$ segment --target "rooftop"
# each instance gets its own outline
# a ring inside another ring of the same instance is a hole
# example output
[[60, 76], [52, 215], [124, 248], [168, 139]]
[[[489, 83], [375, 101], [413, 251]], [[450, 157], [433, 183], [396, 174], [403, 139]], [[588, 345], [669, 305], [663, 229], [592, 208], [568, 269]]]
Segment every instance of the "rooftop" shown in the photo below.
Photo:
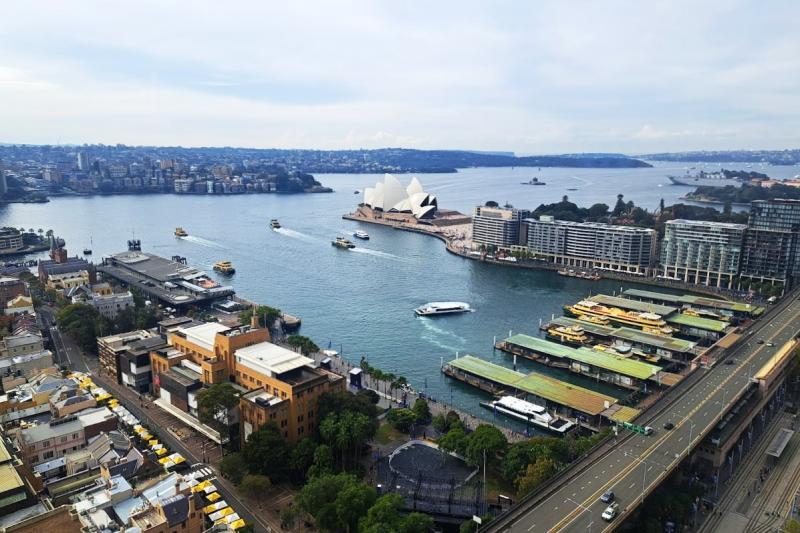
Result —
[[236, 362], [265, 375], [272, 377], [313, 364], [314, 360], [293, 351], [268, 342], [263, 342], [235, 350]]
[[654, 313], [665, 317], [677, 311], [676, 307], [668, 306], [613, 296], [598, 294], [587, 299], [606, 306], [610, 306], [640, 312]]
[[745, 224], [741, 224], [721, 222], [680, 219], [674, 219], [666, 222], [667, 225], [676, 224], [688, 225], [702, 227], [713, 227], [740, 230], [745, 230], [748, 226]]
[[587, 348], [573, 348], [538, 338], [522, 334], [517, 334], [505, 339], [505, 342], [535, 351], [547, 355], [577, 361], [620, 374], [640, 379], [650, 379], [660, 371], [660, 367], [634, 359], [624, 357]]
[[255, 389], [247, 393], [244, 393], [241, 397], [246, 400], [261, 405], [265, 404], [271, 407], [284, 401], [286, 401], [276, 397], [262, 389]]
[[120, 253], [111, 256], [112, 260], [116, 262], [125, 268], [132, 270], [144, 276], [163, 282], [176, 279], [190, 278], [203, 273], [197, 269], [178, 262], [155, 255], [138, 251], [128, 251]]
[[716, 332], [722, 332], [731, 325], [727, 322], [682, 314], [676, 314], [665, 319], [667, 323], [672, 324], [682, 325], [698, 329]]
[[626, 297], [650, 299], [660, 301], [673, 303], [677, 305], [687, 304], [716, 309], [722, 309], [743, 312], [754, 312], [759, 308], [754, 305], [745, 303], [685, 294], [680, 295], [636, 289], [626, 289], [623, 293]]
[[194, 326], [186, 328], [182, 327], [178, 328], [178, 332], [182, 333], [189, 341], [213, 353], [214, 349], [215, 340], [217, 333], [223, 333], [232, 329], [217, 322], [209, 322], [198, 326]]

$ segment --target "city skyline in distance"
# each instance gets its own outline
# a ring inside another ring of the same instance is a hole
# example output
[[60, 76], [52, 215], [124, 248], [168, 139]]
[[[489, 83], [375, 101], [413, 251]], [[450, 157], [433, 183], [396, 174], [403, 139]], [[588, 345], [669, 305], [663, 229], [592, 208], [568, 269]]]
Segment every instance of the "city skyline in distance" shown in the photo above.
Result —
[[502, 150], [525, 154], [592, 152], [639, 153], [696, 150], [796, 148], [800, 113], [795, 97], [800, 91], [800, 37], [791, 26], [800, 14], [800, 5], [782, 0], [765, 9], [755, 2], [672, 3], [660, 6], [621, 3], [509, 4], [491, 10], [477, 3], [443, 3], [434, 5], [352, 2], [330, 6], [270, 6], [241, 2], [218, 6], [213, 3], [140, 4], [110, 8], [96, 1], [67, 6], [53, 2], [9, 5], [0, 33], [4, 43], [0, 61], [0, 140], [5, 143], [53, 144], [118, 143], [133, 145], [228, 146], [339, 149], [397, 146], [424, 149]]

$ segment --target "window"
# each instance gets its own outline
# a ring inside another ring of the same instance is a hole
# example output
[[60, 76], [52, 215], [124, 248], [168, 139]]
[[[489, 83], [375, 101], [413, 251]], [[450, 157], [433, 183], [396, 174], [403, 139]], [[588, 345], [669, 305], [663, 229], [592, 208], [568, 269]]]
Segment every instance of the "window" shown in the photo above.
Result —
[[54, 457], [54, 452], [51, 450], [44, 452], [43, 456], [42, 456], [44, 460], [50, 459]]
[[65, 443], [67, 440], [67, 436], [63, 436], [60, 438], [60, 442], [62, 443]]

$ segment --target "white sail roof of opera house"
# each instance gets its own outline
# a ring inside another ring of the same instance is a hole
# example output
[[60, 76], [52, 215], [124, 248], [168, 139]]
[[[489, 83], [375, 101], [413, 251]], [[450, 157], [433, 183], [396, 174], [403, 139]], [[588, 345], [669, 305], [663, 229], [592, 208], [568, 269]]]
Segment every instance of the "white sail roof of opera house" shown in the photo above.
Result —
[[425, 192], [419, 180], [413, 176], [409, 185], [405, 188], [396, 177], [390, 174], [385, 174], [383, 181], [379, 182], [373, 187], [364, 188], [363, 199], [363, 204], [373, 209], [387, 212], [410, 213], [419, 219], [434, 217], [438, 204], [436, 196]]

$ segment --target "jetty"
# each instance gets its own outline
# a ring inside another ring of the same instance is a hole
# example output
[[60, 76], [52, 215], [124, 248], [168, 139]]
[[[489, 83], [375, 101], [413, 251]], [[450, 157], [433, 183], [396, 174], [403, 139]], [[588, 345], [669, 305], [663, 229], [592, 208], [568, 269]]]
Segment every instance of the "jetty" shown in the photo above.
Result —
[[618, 398], [603, 394], [538, 373], [525, 374], [467, 354], [445, 363], [442, 368], [442, 372], [450, 377], [494, 395], [530, 396], [544, 403], [545, 407], [553, 409], [563, 416], [575, 418], [582, 425], [597, 431], [604, 421], [617, 422], [630, 421], [640, 413], [637, 409], [621, 405]]

